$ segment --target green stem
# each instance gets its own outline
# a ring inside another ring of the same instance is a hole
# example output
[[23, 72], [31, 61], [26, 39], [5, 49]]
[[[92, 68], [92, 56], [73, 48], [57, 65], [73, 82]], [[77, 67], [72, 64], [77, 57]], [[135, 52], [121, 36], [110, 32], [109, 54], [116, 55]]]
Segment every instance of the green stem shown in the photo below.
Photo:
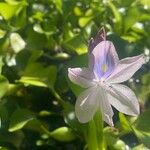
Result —
[[97, 139], [96, 132], [96, 128], [95, 124], [93, 120], [92, 119], [89, 123], [89, 126], [87, 136], [87, 140], [88, 150], [98, 150]]
[[104, 145], [103, 132], [103, 127], [104, 125], [101, 113], [99, 112], [98, 111], [95, 115], [94, 120], [96, 128], [97, 137], [97, 141], [99, 150], [103, 150], [104, 149]]
[[103, 127], [104, 125], [101, 113], [99, 111], [97, 112], [96, 113], [94, 117], [94, 119], [89, 122], [87, 137], [86, 139], [87, 139], [88, 150], [105, 150], [104, 140], [103, 133]]
[[65, 107], [66, 103], [60, 96], [54, 89], [50, 89], [52, 93], [55, 97], [58, 102], [58, 103], [64, 107]]

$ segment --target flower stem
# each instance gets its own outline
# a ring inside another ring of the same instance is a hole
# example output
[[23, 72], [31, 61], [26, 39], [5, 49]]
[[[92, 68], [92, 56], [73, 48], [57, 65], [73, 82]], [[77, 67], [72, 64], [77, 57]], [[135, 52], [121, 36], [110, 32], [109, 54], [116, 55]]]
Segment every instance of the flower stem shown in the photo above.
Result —
[[104, 127], [102, 116], [100, 112], [96, 112], [96, 113], [93, 120], [92, 119], [89, 123], [88, 133], [87, 138], [88, 150], [105, 150], [104, 145], [103, 130], [103, 125]]
[[96, 132], [96, 128], [94, 120], [92, 120], [89, 122], [89, 126], [87, 136], [87, 140], [88, 150], [98, 150], [97, 137]]
[[103, 131], [103, 127], [104, 125], [101, 113], [100, 112], [96, 112], [95, 116], [94, 117], [95, 126], [96, 126], [97, 140], [99, 150], [104, 150], [104, 146]]

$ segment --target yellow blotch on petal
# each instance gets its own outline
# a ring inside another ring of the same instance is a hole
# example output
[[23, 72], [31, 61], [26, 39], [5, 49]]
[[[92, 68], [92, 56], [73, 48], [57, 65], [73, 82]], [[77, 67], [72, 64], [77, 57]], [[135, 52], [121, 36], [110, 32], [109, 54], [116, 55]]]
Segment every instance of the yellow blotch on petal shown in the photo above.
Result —
[[103, 64], [101, 68], [102, 71], [105, 72], [108, 70], [108, 65], [107, 64]]

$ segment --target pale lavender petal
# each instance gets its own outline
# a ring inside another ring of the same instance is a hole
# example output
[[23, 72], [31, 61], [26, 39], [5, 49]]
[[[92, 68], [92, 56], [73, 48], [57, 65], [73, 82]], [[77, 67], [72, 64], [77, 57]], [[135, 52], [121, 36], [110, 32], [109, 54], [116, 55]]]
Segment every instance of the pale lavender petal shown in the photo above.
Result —
[[68, 76], [71, 81], [76, 84], [80, 85], [82, 87], [87, 88], [93, 86], [95, 83], [92, 81], [94, 77], [93, 73], [88, 70], [90, 69], [84, 68], [69, 68], [68, 71]]
[[111, 106], [109, 103], [109, 102], [108, 98], [107, 93], [104, 89], [100, 88], [99, 91], [100, 89], [99, 96], [99, 102], [100, 108], [103, 118], [104, 121], [111, 126], [114, 126], [112, 118], [114, 114]]
[[143, 65], [145, 60], [144, 59], [144, 55], [142, 55], [144, 54], [140, 55], [133, 57], [129, 57], [121, 60], [121, 62], [120, 60], [118, 64], [112, 73], [107, 79], [106, 81], [110, 83], [120, 83], [125, 81], [131, 78], [136, 71]]
[[84, 123], [85, 123], [91, 120], [93, 117], [97, 109], [98, 105], [97, 97], [98, 97], [96, 88], [95, 87], [91, 87], [93, 88], [90, 88], [81, 93], [78, 98], [75, 105], [75, 112], [77, 119], [78, 117], [79, 122]]
[[114, 106], [117, 110], [125, 114], [129, 115], [136, 116], [138, 115], [140, 111], [139, 108], [139, 104], [137, 99], [133, 91], [128, 87], [124, 85], [118, 84], [112, 84], [112, 86], [108, 91], [107, 90], [108, 94], [109, 103]]
[[118, 63], [119, 59], [114, 46], [112, 42], [108, 41], [103, 41], [97, 45], [94, 49], [91, 54], [91, 57], [93, 57], [94, 55], [93, 70], [95, 74], [99, 79], [103, 77], [104, 78], [108, 77], [111, 73], [115, 67]]

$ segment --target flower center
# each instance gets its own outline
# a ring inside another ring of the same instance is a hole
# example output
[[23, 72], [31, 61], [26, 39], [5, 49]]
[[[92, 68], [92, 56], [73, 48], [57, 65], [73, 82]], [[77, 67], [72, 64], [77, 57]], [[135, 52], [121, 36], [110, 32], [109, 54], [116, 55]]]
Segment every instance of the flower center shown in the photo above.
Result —
[[102, 87], [103, 85], [104, 87], [105, 82], [103, 78], [99, 79], [101, 80], [96, 80], [97, 85]]
[[105, 73], [108, 69], [108, 65], [107, 64], [104, 64], [101, 66], [101, 70]]

